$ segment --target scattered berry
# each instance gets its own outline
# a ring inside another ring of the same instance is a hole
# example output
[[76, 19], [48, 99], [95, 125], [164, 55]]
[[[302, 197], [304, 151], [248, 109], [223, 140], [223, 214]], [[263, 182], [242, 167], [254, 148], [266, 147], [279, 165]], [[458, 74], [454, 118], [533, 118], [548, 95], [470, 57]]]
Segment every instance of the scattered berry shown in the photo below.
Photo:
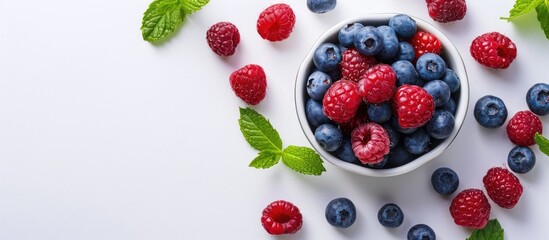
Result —
[[332, 78], [327, 74], [321, 71], [315, 71], [308, 77], [307, 82], [307, 92], [309, 96], [311, 99], [318, 100], [322, 100], [324, 96], [324, 95], [333, 82]]
[[456, 191], [459, 185], [459, 178], [456, 172], [449, 168], [445, 167], [437, 168], [433, 173], [431, 177], [431, 183], [435, 191], [442, 195], [446, 196], [450, 195]]
[[515, 146], [508, 154], [508, 166], [513, 172], [521, 174], [526, 173], [533, 169], [536, 162], [536, 158], [534, 152], [528, 147]]
[[377, 27], [382, 37], [383, 45], [383, 46], [381, 50], [377, 55], [378, 58], [384, 61], [387, 61], [392, 59], [395, 58], [398, 53], [399, 47], [399, 41], [396, 33], [393, 28], [390, 27], [386, 25], [382, 25]]
[[445, 105], [451, 97], [451, 93], [450, 88], [447, 83], [441, 80], [431, 80], [433, 81], [429, 81], [422, 87], [431, 95], [432, 95], [435, 103], [435, 107], [440, 107]]
[[341, 132], [338, 127], [329, 123], [325, 123], [327, 124], [323, 124], [316, 128], [314, 135], [315, 135], [315, 139], [320, 146], [325, 150], [330, 152], [338, 149], [341, 145], [343, 140], [343, 136]]
[[418, 73], [421, 78], [428, 81], [432, 80], [441, 79], [444, 74], [446, 69], [446, 65], [444, 61], [438, 54], [430, 53], [426, 53], [419, 57], [416, 63], [416, 68]]
[[389, 26], [394, 29], [394, 30], [398, 36], [405, 39], [410, 38], [416, 33], [417, 29], [416, 21], [409, 16], [404, 14], [398, 14], [390, 18], [389, 22]]
[[355, 22], [357, 23], [348, 24], [344, 27], [338, 32], [338, 39], [340, 44], [345, 47], [354, 47], [354, 45], [355, 37], [359, 30], [364, 27], [361, 23]]
[[406, 84], [415, 85], [419, 77], [419, 76], [414, 65], [409, 61], [405, 60], [399, 60], [395, 62], [390, 66], [392, 67], [397, 79], [397, 86], [402, 86], [400, 85]]
[[398, 121], [399, 126], [403, 128], [416, 128], [425, 125], [431, 117], [435, 108], [433, 97], [422, 88], [418, 86], [404, 84], [397, 89], [393, 97], [393, 110]]
[[374, 123], [364, 123], [355, 128], [351, 134], [351, 139], [354, 153], [361, 162], [365, 164], [373, 164], [380, 163], [385, 155], [389, 153], [390, 147], [390, 142], [389, 137], [385, 129], [381, 125]]
[[407, 151], [412, 154], [421, 154], [425, 153], [429, 151], [430, 137], [428, 133], [423, 129], [425, 128], [421, 128], [416, 131], [408, 135], [404, 136], [403, 140], [404, 146]]
[[342, 123], [350, 120], [355, 114], [362, 101], [361, 97], [358, 94], [357, 86], [355, 82], [347, 80], [340, 80], [333, 83], [326, 93], [323, 100], [323, 108], [325, 115], [335, 122]]
[[343, 78], [357, 82], [358, 82], [360, 78], [366, 70], [377, 64], [377, 59], [373, 57], [368, 57], [361, 54], [354, 48], [349, 48], [342, 53], [342, 59], [340, 65], [340, 70]]
[[210, 27], [207, 31], [206, 36], [207, 41], [209, 46], [213, 52], [221, 56], [230, 56], [234, 54], [237, 47], [240, 41], [240, 35], [238, 30], [236, 26], [229, 22], [218, 22]]
[[337, 0], [307, 0], [307, 6], [308, 8], [311, 12], [320, 14], [328, 12], [332, 10], [336, 7], [337, 3]]
[[527, 110], [517, 112], [509, 121], [507, 125], [507, 134], [510, 140], [515, 144], [519, 146], [530, 146], [534, 144], [534, 139], [535, 133], [542, 133], [542, 124], [538, 116]]
[[463, 19], [466, 14], [467, 6], [465, 0], [429, 0], [427, 4], [429, 16], [434, 20], [438, 22], [445, 23], [459, 20]]
[[473, 58], [481, 64], [487, 66], [487, 67], [504, 69], [508, 67], [513, 61], [516, 57], [517, 53], [517, 49], [514, 43], [507, 37], [497, 32], [490, 32], [479, 36], [474, 39], [470, 47], [470, 52]]
[[394, 228], [398, 227], [402, 224], [404, 219], [404, 215], [403, 212], [399, 206], [393, 203], [389, 203], [384, 205], [379, 209], [378, 214], [377, 216], [378, 220], [382, 226], [390, 228]]
[[451, 205], [449, 209], [452, 217], [457, 225], [477, 229], [481, 229], [485, 227], [488, 222], [490, 215], [491, 207], [487, 198], [482, 190], [476, 189], [467, 189], [462, 191], [452, 200]]
[[379, 64], [370, 68], [363, 74], [358, 83], [358, 92], [360, 96], [364, 98], [365, 101], [369, 103], [381, 103], [386, 101], [390, 99], [393, 94], [396, 83], [396, 76], [393, 70], [390, 65], [384, 64]]
[[278, 3], [270, 6], [261, 12], [258, 18], [257, 23], [257, 30], [259, 34], [262, 38], [273, 42], [276, 41], [280, 41], [284, 40], [288, 38], [292, 32], [295, 24], [295, 15], [292, 9], [289, 5], [282, 3]]
[[252, 105], [256, 105], [263, 100], [266, 94], [266, 89], [267, 85], [265, 72], [261, 66], [254, 64], [248, 64], [232, 73], [229, 78], [231, 86], [236, 95], [247, 103]]
[[482, 126], [488, 128], [497, 128], [503, 125], [507, 119], [508, 113], [505, 103], [498, 97], [490, 95], [486, 95], [477, 100], [475, 104], [474, 111], [474, 116], [477, 122]]
[[518, 178], [507, 169], [500, 167], [494, 167], [489, 169], [486, 174], [483, 178], [483, 182], [488, 195], [496, 204], [503, 208], [511, 209], [517, 204], [523, 192], [523, 188]]
[[[316, 67], [320, 70], [324, 72], [330, 72], [338, 69], [338, 67], [342, 59], [342, 56], [339, 48], [335, 44], [329, 43], [322, 43], [315, 51], [313, 57], [313, 62]], [[338, 79], [333, 80], [337, 81]]]
[[429, 52], [431, 53], [440, 54], [442, 49], [442, 44], [438, 38], [434, 35], [430, 33], [423, 31], [417, 31], [414, 35], [410, 40], [410, 44], [414, 47], [416, 60], [424, 54]]
[[264, 228], [268, 233], [273, 235], [288, 234], [292, 234], [297, 232], [302, 226], [302, 215], [297, 207], [291, 203], [283, 200], [278, 200], [271, 203], [264, 209], [262, 213], [261, 222]]
[[356, 219], [356, 211], [355, 206], [353, 202], [347, 198], [341, 197], [343, 198], [338, 198], [334, 199], [327, 204], [325, 211], [325, 216], [329, 224], [335, 227], [342, 228], [347, 228], [353, 225]]
[[433, 114], [431, 118], [426, 125], [425, 128], [430, 136], [435, 139], [444, 139], [448, 138], [451, 134], [454, 128], [455, 124], [455, 118], [450, 112], [443, 110], [436, 110]]
[[376, 27], [370, 26], [365, 26], [358, 30], [355, 36], [354, 43], [355, 48], [362, 54], [366, 56], [374, 56], [378, 54], [382, 50], [383, 46], [383, 42], [382, 35]]
[[418, 224], [411, 227], [408, 232], [407, 237], [408, 240], [436, 240], [436, 235], [432, 228], [431, 229], [428, 225], [422, 224]]
[[526, 96], [527, 105], [532, 112], [538, 115], [543, 116], [549, 114], [549, 84], [543, 83], [537, 83], [530, 87]]

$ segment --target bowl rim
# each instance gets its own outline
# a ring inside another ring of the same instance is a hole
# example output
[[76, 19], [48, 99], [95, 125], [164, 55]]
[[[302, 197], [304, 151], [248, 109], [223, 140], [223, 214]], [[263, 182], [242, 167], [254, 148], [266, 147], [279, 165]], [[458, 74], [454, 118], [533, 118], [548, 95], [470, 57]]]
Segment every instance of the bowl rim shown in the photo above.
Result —
[[303, 60], [298, 70], [295, 81], [294, 92], [294, 96], [296, 112], [300, 126], [308, 141], [323, 159], [347, 171], [362, 175], [377, 177], [390, 177], [404, 174], [416, 169], [440, 155], [455, 139], [461, 129], [465, 120], [469, 103], [470, 93], [469, 84], [464, 62], [459, 52], [455, 46], [441, 31], [431, 24], [422, 19], [412, 15], [406, 14], [415, 20], [418, 28], [433, 34], [441, 41], [443, 47], [442, 51], [445, 56], [445, 61], [458, 76], [460, 80], [460, 95], [458, 99], [454, 128], [449, 137], [441, 141], [439, 145], [423, 155], [404, 165], [398, 167], [387, 169], [373, 169], [346, 162], [337, 158], [330, 153], [321, 148], [314, 138], [314, 134], [309, 125], [305, 111], [306, 96], [302, 95], [305, 91], [305, 86], [303, 79], [307, 78], [307, 74], [312, 67], [312, 57], [316, 48], [338, 32], [341, 28], [350, 23], [359, 22], [363, 23], [372, 22], [372, 24], [383, 22], [387, 24], [390, 17], [394, 16], [401, 13], [372, 13], [348, 18], [336, 24], [321, 34], [314, 43]]

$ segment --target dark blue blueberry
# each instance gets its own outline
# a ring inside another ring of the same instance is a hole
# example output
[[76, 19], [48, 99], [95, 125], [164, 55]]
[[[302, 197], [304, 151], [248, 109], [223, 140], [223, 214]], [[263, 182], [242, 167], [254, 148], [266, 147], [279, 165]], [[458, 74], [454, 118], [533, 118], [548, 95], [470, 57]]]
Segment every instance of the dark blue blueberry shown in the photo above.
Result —
[[390, 203], [383, 205], [378, 212], [377, 218], [381, 225], [388, 228], [394, 228], [398, 227], [402, 224], [404, 219], [404, 215], [403, 212], [399, 206], [393, 203]]
[[417, 30], [416, 21], [409, 16], [404, 14], [399, 14], [390, 18], [389, 22], [389, 26], [393, 28], [399, 37], [404, 38], [410, 38], [415, 34]]
[[356, 210], [355, 206], [352, 201], [347, 198], [341, 197], [343, 198], [337, 198], [330, 201], [326, 207], [325, 212], [325, 216], [329, 224], [335, 227], [342, 228], [347, 228], [351, 226], [355, 222], [356, 218]]
[[356, 34], [360, 29], [364, 27], [362, 24], [357, 22], [357, 23], [348, 24], [344, 27], [338, 32], [338, 38], [339, 42], [342, 46], [349, 47], [353, 47]]
[[409, 43], [404, 41], [400, 41], [402, 42], [399, 42], [399, 50], [395, 58], [395, 60], [406, 60], [412, 62], [415, 58], [415, 52], [413, 46]]
[[482, 126], [488, 128], [497, 128], [503, 125], [507, 119], [508, 113], [506, 106], [502, 100], [498, 97], [490, 95], [486, 95], [477, 100], [474, 109], [474, 116], [477, 122]]
[[338, 1], [334, 0], [307, 0], [307, 6], [310, 11], [314, 13], [319, 13], [319, 14], [328, 12], [332, 10], [336, 7]]
[[335, 70], [327, 73], [329, 75], [333, 82], [340, 80], [342, 77], [341, 71], [339, 69], [339, 68]]
[[414, 132], [418, 129], [416, 128], [403, 128], [399, 125], [398, 120], [396, 117], [392, 117], [394, 118], [391, 118], [391, 123], [393, 128], [397, 130], [399, 132], [405, 134], [409, 134]]
[[384, 102], [380, 104], [371, 104], [367, 105], [367, 115], [369, 120], [376, 123], [382, 123], [386, 122], [391, 118], [392, 114], [392, 110], [391, 106], [389, 102]]
[[398, 38], [395, 32], [391, 27], [384, 25], [380, 26], [377, 27], [377, 28], [381, 34], [383, 41], [383, 47], [381, 51], [377, 55], [380, 59], [385, 61], [393, 59], [397, 55], [399, 48], [399, 43]]
[[413, 154], [422, 154], [429, 151], [430, 137], [428, 133], [423, 129], [425, 128], [421, 128], [416, 131], [408, 135], [404, 136], [403, 141], [404, 146], [407, 151]]
[[431, 119], [427, 123], [425, 127], [428, 133], [432, 138], [439, 139], [444, 139], [450, 136], [454, 128], [455, 122], [455, 118], [450, 112], [443, 110], [435, 110]]
[[346, 162], [353, 163], [359, 163], [358, 159], [355, 155], [352, 146], [351, 138], [347, 137], [345, 138], [344, 138], [342, 143], [341, 145], [334, 153], [336, 157]]
[[459, 178], [456, 172], [449, 168], [445, 167], [437, 168], [433, 173], [431, 177], [431, 183], [435, 191], [442, 195], [450, 195], [456, 191], [459, 185]]
[[400, 60], [395, 62], [391, 65], [391, 66], [397, 78], [397, 86], [402, 86], [400, 85], [407, 84], [414, 85], [416, 84], [419, 77], [419, 76], [415, 68], [411, 62], [406, 60]]
[[331, 152], [337, 150], [341, 146], [343, 139], [343, 135], [337, 126], [329, 123], [325, 123], [327, 124], [323, 124], [316, 128], [314, 135], [315, 135], [315, 139], [320, 146], [325, 150]]
[[330, 123], [332, 121], [324, 114], [321, 101], [312, 100], [314, 99], [309, 99], [306, 104], [306, 116], [309, 123], [313, 128], [314, 129], [319, 126], [326, 123]]
[[423, 87], [426, 83], [427, 81], [424, 80], [420, 78], [418, 78], [415, 85], [418, 86]]
[[447, 68], [443, 77], [442, 80], [443, 81], [449, 86], [451, 93], [453, 93], [457, 92], [460, 88], [460, 80], [456, 73], [452, 70], [448, 68]]
[[382, 158], [384, 159], [380, 162], [375, 164], [367, 164], [366, 166], [370, 168], [376, 169], [380, 169], [384, 168], [388, 160], [388, 155], [386, 155]]
[[526, 173], [533, 169], [536, 162], [536, 158], [534, 152], [528, 147], [516, 146], [509, 152], [508, 157], [508, 163], [509, 167], [513, 172], [521, 174]]
[[365, 26], [358, 31], [355, 36], [354, 43], [356, 50], [360, 53], [366, 56], [373, 56], [378, 54], [383, 48], [383, 39], [381, 34], [378, 29], [372, 26]]
[[383, 125], [389, 136], [390, 142], [390, 149], [394, 149], [398, 144], [400, 139], [400, 133], [391, 126], [393, 125], [389, 122], [388, 122]]
[[444, 74], [446, 69], [446, 65], [443, 59], [439, 55], [432, 53], [425, 53], [417, 60], [416, 65], [416, 69], [420, 77], [425, 80], [428, 81], [442, 78]]
[[440, 110], [444, 110], [449, 111], [453, 115], [455, 116], [457, 109], [457, 107], [455, 102], [451, 97], [446, 103], [446, 104], [436, 109]]
[[549, 84], [543, 83], [535, 83], [528, 91], [526, 97], [527, 104], [530, 110], [534, 113], [541, 116], [547, 115], [549, 112]]
[[386, 166], [390, 168], [393, 168], [402, 166], [410, 162], [416, 158], [416, 156], [411, 154], [404, 148], [403, 144], [399, 144], [399, 145], [390, 151], [389, 154], [388, 160]]
[[320, 70], [324, 72], [330, 72], [338, 69], [339, 64], [342, 59], [341, 53], [339, 49], [335, 44], [329, 43], [322, 43], [315, 51], [313, 57], [313, 62], [316, 67]]
[[315, 100], [322, 100], [326, 92], [333, 82], [332, 78], [327, 74], [321, 71], [315, 71], [308, 77], [307, 82], [307, 92], [310, 97]]
[[449, 87], [444, 81], [440, 80], [431, 80], [433, 81], [428, 81], [423, 87], [433, 98], [435, 103], [435, 107], [439, 107], [444, 106], [451, 96], [450, 88]]
[[410, 228], [407, 235], [407, 239], [410, 240], [436, 240], [436, 236], [435, 233], [432, 228], [431, 229], [428, 225], [422, 224], [417, 224]]

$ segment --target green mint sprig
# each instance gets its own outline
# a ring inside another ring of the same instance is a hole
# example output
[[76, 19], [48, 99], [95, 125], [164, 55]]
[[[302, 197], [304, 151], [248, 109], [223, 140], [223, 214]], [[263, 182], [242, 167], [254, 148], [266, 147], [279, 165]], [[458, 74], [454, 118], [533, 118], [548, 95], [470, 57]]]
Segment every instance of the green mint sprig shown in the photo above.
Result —
[[319, 155], [311, 148], [291, 145], [283, 149], [282, 141], [277, 131], [272, 126], [268, 120], [262, 115], [253, 109], [249, 108], [240, 108], [240, 117], [238, 121], [242, 134], [251, 147], [259, 151], [258, 156], [253, 159], [249, 166], [260, 169], [266, 169], [271, 167], [278, 163], [282, 157], [283, 163], [291, 169], [299, 173], [307, 175], [320, 175], [326, 170], [323, 165], [323, 162]]
[[158, 42], [165, 39], [173, 33], [176, 29], [180, 27], [184, 20], [185, 16], [193, 13], [199, 10], [209, 2], [209, 0], [154, 0], [145, 12], [143, 16], [141, 30], [143, 39], [150, 42]]
[[540, 24], [540, 26], [544, 32], [546, 37], [549, 39], [549, 0], [516, 0], [516, 1], [513, 7], [509, 12], [509, 16], [499, 18], [508, 21], [514, 21], [519, 17], [526, 14], [536, 10], [537, 14], [537, 18]]
[[468, 240], [503, 240], [504, 238], [504, 231], [497, 219], [493, 219], [488, 222], [488, 224], [482, 229], [474, 230], [469, 238], [465, 239]]
[[549, 140], [541, 135], [542, 134], [536, 133], [534, 139], [535, 142], [538, 146], [541, 152], [549, 156]]

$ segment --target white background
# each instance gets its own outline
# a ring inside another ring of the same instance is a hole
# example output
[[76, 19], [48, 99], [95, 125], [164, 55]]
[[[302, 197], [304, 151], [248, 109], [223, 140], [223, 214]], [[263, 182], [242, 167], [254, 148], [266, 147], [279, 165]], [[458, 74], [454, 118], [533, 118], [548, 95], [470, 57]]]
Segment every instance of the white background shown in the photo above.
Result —
[[[293, 34], [285, 42], [271, 43], [261, 39], [254, 28], [260, 11], [277, 1], [251, 1], [213, 0], [202, 10], [188, 17], [182, 28], [167, 42], [156, 46], [142, 40], [140, 29], [142, 15], [150, 2], [146, 0], [26, 1], [0, 0], [0, 239], [18, 240], [79, 239], [404, 239], [409, 228], [416, 223], [426, 223], [436, 231], [439, 240], [465, 239], [471, 231], [454, 224], [447, 209], [452, 199], [438, 196], [430, 185], [430, 175], [437, 167], [448, 166], [457, 171], [461, 179], [459, 190], [472, 187], [482, 188], [482, 176], [491, 166], [505, 166], [508, 152], [513, 146], [507, 138], [504, 128], [493, 130], [484, 129], [475, 122], [472, 111], [475, 101], [486, 94], [498, 95], [506, 102], [510, 115], [527, 108], [524, 94], [533, 83], [546, 81], [549, 44], [539, 27], [534, 13], [526, 15], [515, 23], [499, 20], [515, 3], [511, 0], [468, 1], [468, 11], [464, 20], [449, 24], [437, 24], [428, 17], [425, 0], [390, 0], [376, 1], [340, 0], [335, 10], [327, 14], [317, 15], [308, 11], [304, 0], [295, 1], [283, 0], [294, 9], [297, 21]], [[296, 174], [281, 164], [265, 171], [247, 167], [256, 154], [245, 141], [238, 128], [238, 108], [247, 105], [234, 95], [228, 83], [229, 73], [248, 63], [262, 64], [268, 76], [267, 98], [254, 108], [268, 117], [281, 136], [285, 145], [309, 146], [299, 126], [294, 108], [293, 86], [298, 66], [317, 37], [331, 26], [344, 19], [362, 14], [400, 12], [426, 19], [445, 33], [461, 53], [468, 72], [471, 90], [469, 111], [461, 132], [446, 152], [435, 160], [405, 175], [388, 178], [374, 178], [348, 173], [325, 161], [327, 172], [318, 178]], [[549, 234], [544, 222], [549, 214], [549, 159], [535, 149], [539, 161], [532, 172], [519, 176], [524, 186], [524, 194], [515, 209], [505, 210], [493, 204], [491, 218], [498, 218], [505, 229], [506, 239], [536, 239]], [[472, 59], [468, 49], [473, 38], [488, 31], [498, 31], [513, 39], [519, 49], [516, 61], [507, 70], [492, 70], [481, 66]], [[304, 227], [294, 236], [271, 237], [262, 228], [259, 220], [263, 207], [276, 199], [284, 199], [297, 204], [304, 216]], [[224, 59], [212, 53], [205, 40], [206, 30], [217, 21], [232, 21], [240, 30], [242, 40], [234, 56]], [[345, 231], [331, 227], [324, 218], [324, 208], [332, 198], [346, 196], [356, 203], [358, 215], [355, 225]], [[389, 230], [381, 226], [376, 219], [377, 209], [387, 202], [398, 203], [405, 212], [405, 221], [400, 228]], [[542, 117], [543, 123], [549, 126], [549, 118]]]

